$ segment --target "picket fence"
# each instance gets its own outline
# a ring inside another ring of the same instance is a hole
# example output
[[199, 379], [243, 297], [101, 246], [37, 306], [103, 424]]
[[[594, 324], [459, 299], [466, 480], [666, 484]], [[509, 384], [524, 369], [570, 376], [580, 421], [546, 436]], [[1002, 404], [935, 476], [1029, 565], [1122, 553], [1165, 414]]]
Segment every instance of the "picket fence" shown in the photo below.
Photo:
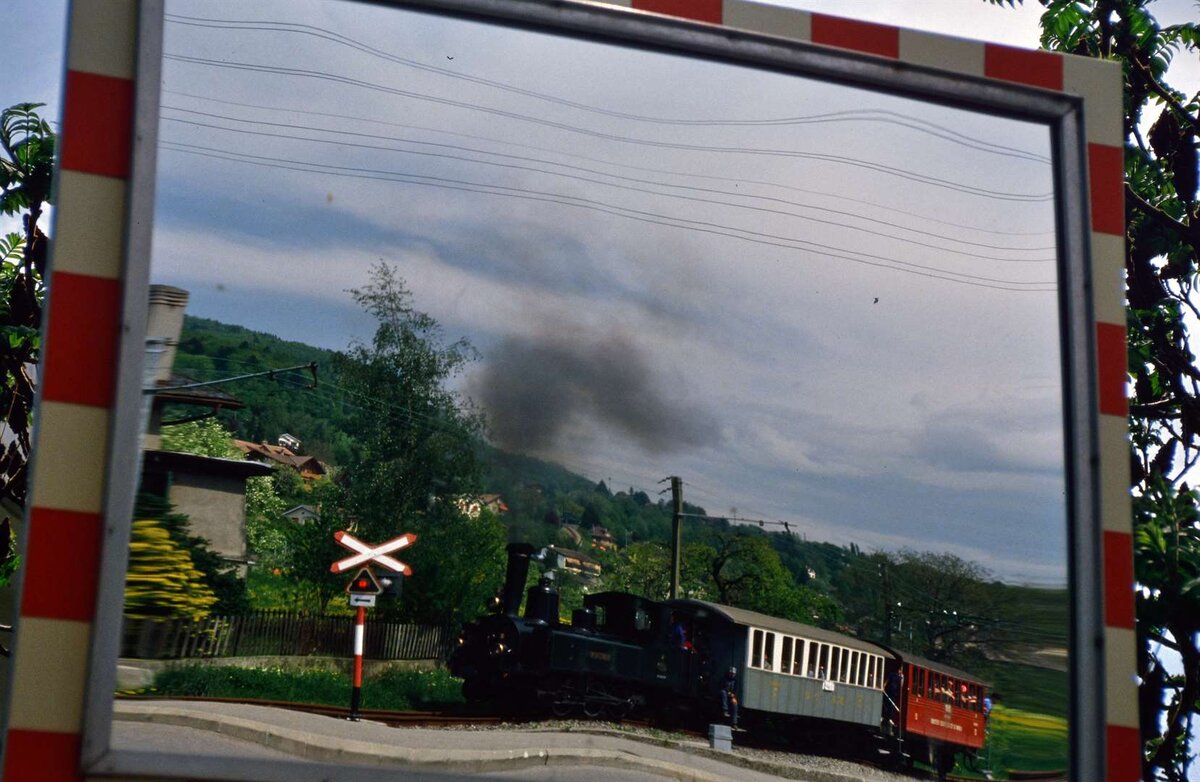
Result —
[[[122, 639], [122, 657], [142, 659], [181, 659], [202, 657], [348, 655], [353, 645], [353, 617], [265, 611], [242, 616], [215, 616], [196, 621], [181, 619], [158, 620], [125, 618]], [[437, 659], [447, 657], [452, 639], [450, 630], [443, 627], [372, 621], [369, 617], [365, 625], [364, 658], [378, 660]]]

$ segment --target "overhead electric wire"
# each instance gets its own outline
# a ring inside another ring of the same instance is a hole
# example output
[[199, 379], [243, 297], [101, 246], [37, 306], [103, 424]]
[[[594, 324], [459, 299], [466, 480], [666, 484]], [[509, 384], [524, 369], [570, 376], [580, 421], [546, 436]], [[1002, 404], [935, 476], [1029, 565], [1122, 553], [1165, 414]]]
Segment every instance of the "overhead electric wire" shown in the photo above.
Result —
[[597, 200], [535, 190], [424, 175], [263, 156], [165, 140], [160, 146], [164, 149], [218, 159], [260, 166], [354, 178], [397, 182], [582, 208], [647, 223], [738, 239], [758, 244], [808, 252], [812, 254], [934, 279], [981, 287], [1018, 292], [1055, 292], [1058, 288], [1053, 280], [1024, 282], [963, 273], [835, 247], [814, 242], [692, 219], [664, 215], [605, 203]]
[[[720, 176], [701, 173], [632, 165], [559, 150], [551, 150], [541, 146], [463, 132], [445, 128], [438, 128], [309, 109], [289, 108], [228, 100], [200, 94], [167, 89], [162, 93], [226, 105], [284, 113], [325, 117], [358, 123], [366, 123], [459, 137], [505, 146], [550, 153], [571, 159], [633, 171], [744, 185], [754, 185], [834, 199], [958, 229], [1001, 236], [1054, 236], [1054, 231], [1030, 231], [998, 230], [946, 220], [929, 215], [897, 208], [869, 200], [767, 180]], [[780, 199], [784, 202], [811, 208], [823, 208]], [[863, 219], [889, 225], [897, 225], [865, 216]], [[836, 214], [855, 214], [830, 209]], [[903, 229], [924, 232], [901, 225]], [[770, 198], [765, 196], [752, 196], [758, 198]], [[1022, 249], [1047, 249], [1039, 247]]]
[[169, 22], [182, 25], [215, 29], [296, 33], [334, 42], [390, 62], [452, 79], [469, 82], [570, 108], [620, 119], [653, 124], [714, 127], [785, 126], [848, 121], [863, 121], [895, 124], [979, 151], [1038, 162], [1049, 162], [1049, 157], [1018, 148], [980, 140], [926, 120], [883, 109], [854, 110], [790, 117], [740, 120], [722, 119], [693, 119], [658, 117], [615, 110], [584, 103], [443, 67], [438, 67], [396, 55], [324, 27], [306, 24], [268, 20], [239, 20], [193, 17], [168, 13], [163, 16]]
[[288, 139], [330, 145], [446, 159], [561, 177], [603, 186], [795, 218], [851, 230], [931, 249], [946, 251], [977, 258], [1012, 263], [1054, 263], [1054, 256], [1037, 258], [1012, 258], [956, 249], [846, 223], [809, 216], [797, 212], [700, 197], [669, 193], [632, 186], [616, 184], [584, 176], [529, 166], [461, 156], [444, 152], [427, 152], [346, 141], [345, 136], [376, 139], [415, 145], [462, 151], [560, 167], [624, 181], [780, 203], [854, 218], [973, 247], [1020, 252], [1054, 251], [1054, 246], [1025, 248], [969, 241], [837, 210], [774, 198], [623, 176], [538, 158], [493, 152], [439, 142], [431, 142], [294, 124], [251, 120], [163, 105], [165, 110], [253, 125], [336, 134], [336, 139], [314, 138], [310, 136], [235, 128], [188, 119], [163, 116], [164, 120], [200, 127], [263, 137]]
[[204, 66], [321, 80], [496, 116], [605, 140], [645, 147], [726, 154], [740, 154], [815, 160], [863, 169], [978, 197], [1015, 202], [1032, 202], [1051, 201], [1053, 193], [1028, 194], [1007, 192], [986, 188], [980, 188], [879, 163], [843, 156], [793, 150], [695, 145], [635, 138], [623, 135], [607, 133], [496, 108], [386, 86], [322, 71], [211, 59], [175, 54], [163, 54], [164, 59]]

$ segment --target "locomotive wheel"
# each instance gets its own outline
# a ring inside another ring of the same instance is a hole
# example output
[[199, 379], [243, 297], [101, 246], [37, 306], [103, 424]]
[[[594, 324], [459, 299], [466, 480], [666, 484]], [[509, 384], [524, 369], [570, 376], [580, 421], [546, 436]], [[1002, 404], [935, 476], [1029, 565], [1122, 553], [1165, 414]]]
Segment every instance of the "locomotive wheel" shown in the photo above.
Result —
[[608, 705], [606, 709], [609, 718], [615, 721], [621, 721], [627, 717], [631, 709], [630, 700], [626, 699], [620, 702]]
[[583, 709], [584, 715], [591, 719], [598, 719], [606, 714], [611, 696], [602, 684], [587, 683], [585, 689]]
[[572, 682], [563, 682], [561, 686], [551, 694], [550, 709], [552, 715], [557, 718], [567, 718], [576, 712], [579, 701], [579, 696], [575, 686]]

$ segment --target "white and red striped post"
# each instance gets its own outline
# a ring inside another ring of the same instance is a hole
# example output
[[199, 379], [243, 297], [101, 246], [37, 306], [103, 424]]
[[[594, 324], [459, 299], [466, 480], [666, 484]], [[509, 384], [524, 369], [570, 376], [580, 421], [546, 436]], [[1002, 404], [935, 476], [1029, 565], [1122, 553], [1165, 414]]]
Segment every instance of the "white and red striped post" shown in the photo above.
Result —
[[350, 711], [348, 719], [352, 721], [358, 721], [361, 702], [363, 659], [366, 607], [358, 606], [356, 616], [353, 642], [354, 664]]

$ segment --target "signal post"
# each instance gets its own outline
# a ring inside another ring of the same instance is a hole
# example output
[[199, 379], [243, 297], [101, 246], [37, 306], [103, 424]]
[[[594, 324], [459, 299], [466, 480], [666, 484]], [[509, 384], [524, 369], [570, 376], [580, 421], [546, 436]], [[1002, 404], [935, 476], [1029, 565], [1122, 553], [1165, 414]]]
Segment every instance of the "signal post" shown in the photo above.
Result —
[[356, 566], [361, 567], [346, 588], [351, 606], [356, 608], [353, 648], [354, 659], [351, 701], [348, 719], [358, 722], [361, 702], [361, 696], [366, 608], [375, 606], [377, 598], [384, 590], [371, 568], [369, 563], [377, 563], [388, 569], [389, 586], [398, 585], [400, 576], [409, 576], [413, 572], [408, 565], [387, 555], [393, 551], [397, 551], [416, 542], [415, 534], [407, 533], [377, 546], [361, 542], [345, 531], [339, 531], [334, 534], [335, 541], [355, 553], [351, 556], [335, 562], [331, 565], [331, 573], [343, 573]]

